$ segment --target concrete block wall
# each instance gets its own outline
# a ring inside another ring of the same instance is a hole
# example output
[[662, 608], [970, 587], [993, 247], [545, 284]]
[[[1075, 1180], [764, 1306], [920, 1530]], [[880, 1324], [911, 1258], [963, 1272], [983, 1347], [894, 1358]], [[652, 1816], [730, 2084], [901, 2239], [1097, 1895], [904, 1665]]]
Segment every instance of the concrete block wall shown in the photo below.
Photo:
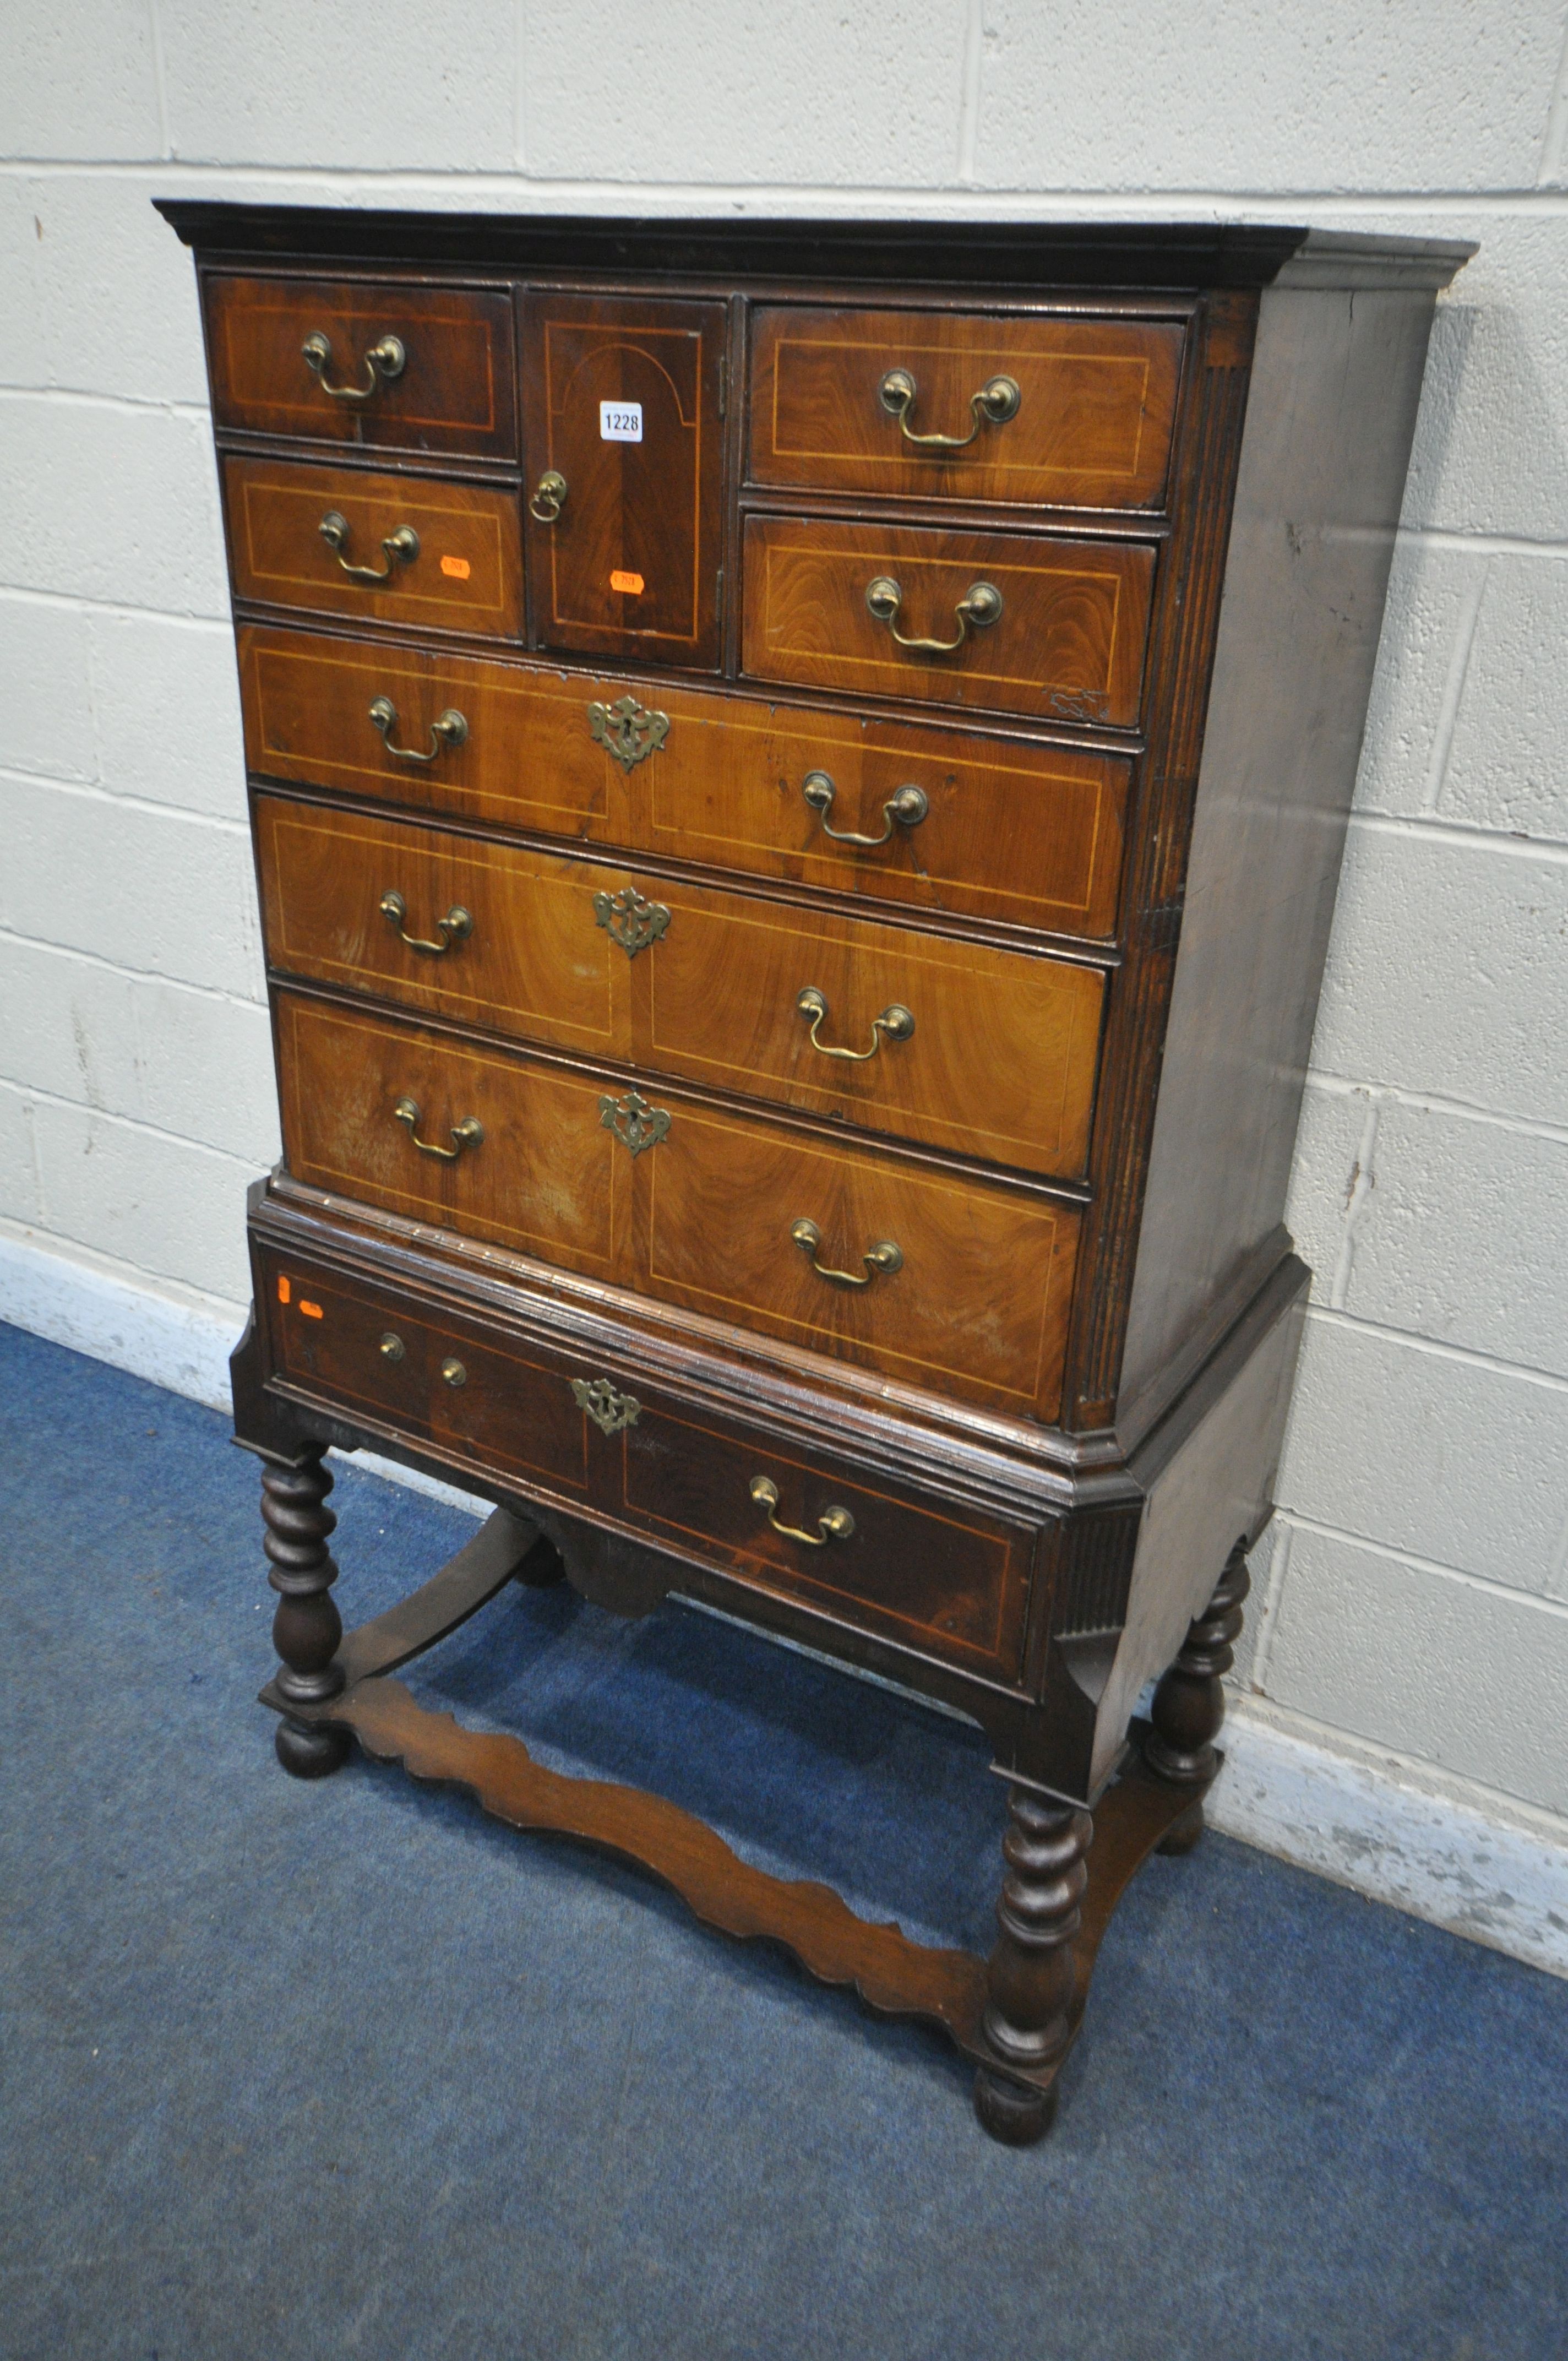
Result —
[[[430, 206], [1277, 218], [1479, 238], [1437, 323], [1301, 1132], [1291, 1219], [1319, 1277], [1280, 1495], [1238, 1679], [1242, 1721], [1350, 1761], [1475, 1828], [1568, 1845], [1568, 12], [1562, 0], [1329, 0], [1292, 13], [1236, 0], [895, 0], [850, 9], [837, 0], [279, 0], [247, 9], [187, 0], [57, 0], [9, 15], [0, 109], [0, 1214], [16, 1315], [49, 1323], [47, 1270], [77, 1271], [184, 1326], [238, 1327], [243, 1186], [276, 1154], [276, 1121], [241, 784], [241, 750], [197, 313], [189, 259], [149, 209], [156, 192]], [[98, 1348], [136, 1358], [135, 1320]]]

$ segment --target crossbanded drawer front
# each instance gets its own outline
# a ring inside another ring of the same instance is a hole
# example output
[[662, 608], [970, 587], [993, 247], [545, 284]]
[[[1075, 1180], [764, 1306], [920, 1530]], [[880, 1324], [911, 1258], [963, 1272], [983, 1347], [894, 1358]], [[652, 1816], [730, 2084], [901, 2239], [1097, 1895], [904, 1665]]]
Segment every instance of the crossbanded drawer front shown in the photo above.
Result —
[[256, 801], [256, 825], [267, 954], [270, 966], [301, 976], [378, 993], [417, 1008], [599, 1057], [624, 1057], [630, 1038], [626, 959], [594, 918], [593, 889], [613, 876], [542, 853], [488, 844], [439, 830], [261, 796]]
[[1041, 1197], [945, 1173], [859, 1146], [827, 1145], [767, 1123], [692, 1105], [674, 1105], [668, 1135], [649, 1156], [646, 1288], [659, 1298], [902, 1379], [910, 1385], [1056, 1416], [1079, 1224], [1077, 1210]]
[[551, 1065], [485, 1053], [410, 1026], [334, 1008], [280, 991], [276, 1009], [285, 1160], [295, 1177], [313, 1185], [590, 1275], [609, 1278], [614, 1269], [618, 1235], [630, 1213], [630, 1181], [624, 1152], [599, 1120], [601, 1084]]
[[1064, 1179], [1080, 1175], [1087, 1159], [1104, 983], [1099, 972], [1067, 962], [691, 887], [648, 884], [671, 913], [664, 931], [639, 964], [647, 1013], [635, 1004], [633, 1054], [658, 1070], [960, 1154]]
[[480, 1050], [402, 1020], [327, 1005], [282, 989], [276, 995], [286, 1164], [299, 1180], [593, 1277], [934, 1390], [1053, 1419], [1059, 1404], [1062, 1358], [1080, 1216], [1077, 1207], [1031, 1190], [942, 1170], [889, 1148], [821, 1141], [766, 1115], [720, 1113], [658, 1083], [609, 1085], [520, 1051]]
[[751, 515], [745, 523], [743, 668], [749, 675], [852, 693], [992, 708], [1046, 720], [1131, 727], [1139, 716], [1154, 572], [1154, 548], [1142, 544]]
[[[239, 653], [247, 761], [252, 773], [532, 831], [621, 845], [917, 907], [1104, 940], [1115, 932], [1130, 764], [1121, 757], [685, 689], [672, 683], [563, 675], [560, 670], [358, 642], [269, 626], [241, 626]], [[615, 708], [630, 705], [622, 735]]]
[[367, 1422], [456, 1466], [513, 1480], [528, 1494], [582, 1505], [746, 1583], [880, 1638], [995, 1678], [1019, 1675], [1034, 1539], [1030, 1530], [983, 1510], [921, 1498], [909, 1488], [852, 1469], [828, 1449], [806, 1455], [678, 1406], [605, 1358], [550, 1349], [494, 1330], [472, 1315], [411, 1303], [395, 1289], [354, 1279], [269, 1245], [258, 1253], [259, 1308], [283, 1382], [353, 1419]]
[[624, 1505], [629, 1520], [651, 1537], [712, 1563], [763, 1589], [893, 1642], [992, 1677], [1015, 1680], [1020, 1673], [1033, 1535], [979, 1510], [915, 1501], [900, 1488], [850, 1472], [829, 1456], [739, 1435], [730, 1428], [645, 1408], [616, 1440], [624, 1462]]
[[235, 594], [240, 599], [340, 614], [376, 623], [412, 625], [516, 641], [523, 633], [521, 526], [517, 495], [501, 489], [283, 461], [228, 457], [223, 470]]
[[205, 281], [206, 324], [214, 422], [221, 428], [362, 446], [517, 459], [517, 434], [511, 302], [506, 292], [324, 279], [299, 280], [216, 273]]
[[548, 854], [258, 796], [257, 821], [268, 958], [275, 969], [375, 993], [431, 1013], [793, 1106], [958, 1153], [1061, 1178], [1077, 1177], [1086, 1163], [1103, 985], [1099, 972], [1061, 960], [948, 940]]
[[1167, 478], [1184, 331], [1177, 324], [991, 315], [920, 310], [865, 311], [784, 305], [759, 308], [753, 330], [749, 475], [756, 484], [1010, 503], [1126, 509], [1157, 506]]
[[261, 1255], [261, 1310], [274, 1341], [276, 1363], [285, 1378], [316, 1398], [393, 1429], [407, 1439], [551, 1491], [580, 1499], [590, 1491], [590, 1433], [563, 1364], [512, 1341], [487, 1335], [470, 1321], [413, 1309], [393, 1292], [353, 1282], [272, 1249]]

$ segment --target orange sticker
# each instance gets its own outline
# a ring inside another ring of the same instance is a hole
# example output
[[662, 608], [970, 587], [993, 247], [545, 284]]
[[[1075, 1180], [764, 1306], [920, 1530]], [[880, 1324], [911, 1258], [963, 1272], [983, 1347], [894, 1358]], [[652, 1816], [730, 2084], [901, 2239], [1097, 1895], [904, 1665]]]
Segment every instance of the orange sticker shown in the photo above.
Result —
[[322, 1307], [318, 1304], [302, 1298], [298, 1306], [299, 1311], [302, 1315], [320, 1320], [324, 1316]]
[[464, 558], [444, 554], [440, 559], [440, 569], [444, 575], [465, 581], [469, 578], [471, 571], [470, 562]]
[[280, 1278], [278, 1282], [278, 1300], [280, 1303], [288, 1303], [290, 1290], [288, 1279]]
[[612, 571], [609, 577], [610, 586], [615, 591], [630, 594], [641, 594], [644, 588], [644, 578], [641, 574], [618, 569]]

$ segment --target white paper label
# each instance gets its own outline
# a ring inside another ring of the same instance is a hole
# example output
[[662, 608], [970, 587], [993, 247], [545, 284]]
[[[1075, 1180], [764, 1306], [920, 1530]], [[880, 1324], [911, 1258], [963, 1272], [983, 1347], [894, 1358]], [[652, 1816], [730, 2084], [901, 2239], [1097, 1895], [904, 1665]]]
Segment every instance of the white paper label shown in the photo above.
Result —
[[642, 408], [640, 402], [600, 401], [599, 409], [601, 439], [619, 442], [640, 443], [642, 439]]

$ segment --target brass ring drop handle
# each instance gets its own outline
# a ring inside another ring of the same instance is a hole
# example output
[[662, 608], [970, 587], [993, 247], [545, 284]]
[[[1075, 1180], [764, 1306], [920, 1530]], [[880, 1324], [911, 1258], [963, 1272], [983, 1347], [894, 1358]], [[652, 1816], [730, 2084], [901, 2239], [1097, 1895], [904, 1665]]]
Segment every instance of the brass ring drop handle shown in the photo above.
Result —
[[389, 754], [401, 761], [421, 765], [433, 763], [447, 748], [460, 747], [468, 738], [468, 726], [465, 715], [456, 708], [445, 708], [430, 726], [432, 743], [428, 752], [394, 743], [391, 733], [398, 722], [397, 708], [389, 697], [380, 695], [372, 701], [367, 710], [370, 720], [381, 737]]
[[903, 636], [896, 626], [903, 596], [901, 586], [893, 577], [878, 577], [868, 585], [865, 595], [866, 605], [872, 615], [887, 623], [892, 637], [901, 648], [925, 653], [952, 653], [963, 646], [970, 630], [986, 628], [997, 621], [1004, 609], [1003, 597], [993, 585], [983, 581], [973, 584], [954, 609], [960, 627], [954, 640]]
[[342, 572], [356, 581], [377, 585], [391, 580], [397, 563], [411, 564], [421, 551], [418, 534], [411, 526], [402, 526], [382, 540], [380, 544], [388, 561], [382, 569], [354, 565], [341, 555], [349, 538], [349, 526], [340, 512], [331, 511], [321, 519], [318, 532], [335, 554]]
[[395, 890], [388, 890], [379, 900], [379, 909], [407, 948], [422, 953], [439, 956], [451, 950], [472, 933], [474, 923], [471, 914], [461, 906], [453, 906], [446, 917], [436, 921], [437, 939], [413, 938], [403, 928], [408, 908], [404, 897]]
[[552, 469], [543, 474], [529, 501], [531, 513], [540, 523], [552, 524], [558, 519], [569, 490], [567, 480], [557, 470]]
[[367, 348], [365, 358], [368, 379], [363, 387], [330, 384], [325, 373], [333, 357], [330, 337], [316, 330], [306, 338], [301, 351], [308, 368], [316, 378], [322, 390], [333, 399], [354, 402], [368, 401], [387, 382], [401, 375], [406, 365], [406, 349], [398, 336], [388, 335]]
[[810, 1024], [810, 1047], [821, 1055], [860, 1063], [873, 1058], [881, 1049], [883, 1037], [895, 1041], [908, 1040], [915, 1029], [914, 1015], [901, 1004], [892, 1004], [872, 1020], [872, 1042], [867, 1050], [858, 1051], [820, 1042], [817, 1030], [830, 1012], [825, 995], [815, 986], [806, 986], [798, 993], [795, 1003], [797, 1013]]
[[451, 1127], [451, 1137], [455, 1143], [451, 1148], [419, 1139], [416, 1133], [421, 1113], [418, 1104], [411, 1097], [402, 1096], [396, 1102], [393, 1111], [395, 1119], [406, 1125], [413, 1144], [420, 1152], [443, 1160], [456, 1161], [466, 1148], [482, 1144], [485, 1137], [481, 1124], [472, 1116]]
[[802, 795], [808, 807], [818, 815], [823, 833], [836, 842], [860, 848], [877, 848], [890, 841], [896, 823], [908, 829], [918, 825], [928, 814], [928, 797], [919, 786], [908, 784], [897, 789], [883, 806], [884, 827], [876, 836], [833, 829], [827, 818], [838, 792], [832, 777], [822, 770], [809, 772], [802, 784]]
[[819, 1226], [810, 1219], [801, 1219], [791, 1224], [790, 1238], [810, 1258], [815, 1271], [825, 1279], [854, 1290], [868, 1287], [878, 1275], [891, 1276], [903, 1268], [904, 1258], [898, 1245], [889, 1240], [875, 1244], [860, 1258], [866, 1267], [864, 1276], [823, 1266], [817, 1257], [822, 1235]]
[[749, 1488], [751, 1499], [763, 1510], [773, 1529], [785, 1538], [814, 1547], [826, 1546], [831, 1540], [850, 1538], [855, 1531], [855, 1522], [850, 1511], [839, 1506], [829, 1506], [817, 1520], [819, 1531], [815, 1533], [783, 1523], [776, 1514], [780, 1497], [777, 1486], [767, 1476], [758, 1475], [752, 1478]]
[[880, 381], [879, 395], [883, 409], [898, 418], [903, 441], [919, 448], [958, 451], [965, 448], [974, 441], [982, 424], [1003, 425], [1017, 414], [1022, 397], [1016, 381], [1005, 375], [993, 376], [970, 400], [972, 423], [969, 434], [959, 438], [939, 433], [913, 433], [908, 422], [917, 394], [916, 382], [911, 371], [901, 368], [889, 370]]

